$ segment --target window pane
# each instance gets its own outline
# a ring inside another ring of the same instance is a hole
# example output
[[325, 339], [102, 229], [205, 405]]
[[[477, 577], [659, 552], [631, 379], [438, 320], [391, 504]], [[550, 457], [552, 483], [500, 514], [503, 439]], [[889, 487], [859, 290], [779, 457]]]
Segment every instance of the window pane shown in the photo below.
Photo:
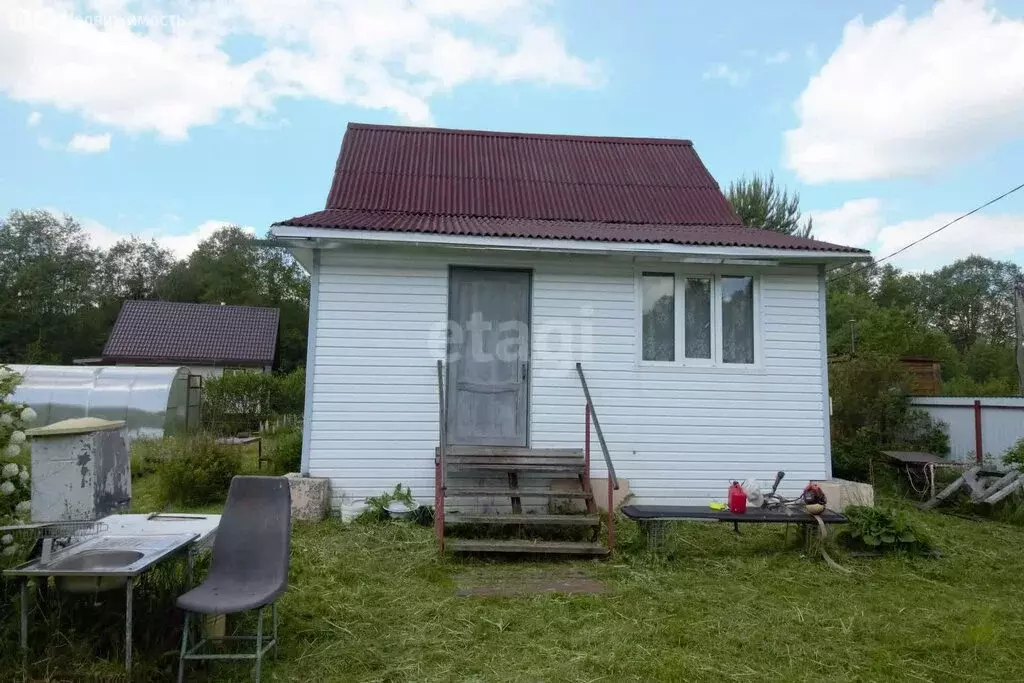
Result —
[[642, 277], [642, 356], [643, 360], [664, 361], [671, 361], [675, 360], [674, 319], [675, 308], [674, 301], [674, 277], [670, 275], [645, 273]]
[[722, 360], [726, 363], [750, 364], [754, 362], [753, 277], [721, 277], [722, 328]]
[[686, 279], [684, 301], [685, 305], [684, 326], [685, 357], [699, 359], [711, 359], [711, 283], [710, 279]]

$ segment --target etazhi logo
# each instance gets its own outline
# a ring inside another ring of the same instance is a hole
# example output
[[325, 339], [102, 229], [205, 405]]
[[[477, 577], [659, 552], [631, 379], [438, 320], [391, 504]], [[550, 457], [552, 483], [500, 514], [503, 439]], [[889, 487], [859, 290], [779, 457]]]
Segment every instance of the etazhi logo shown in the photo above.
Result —
[[173, 30], [185, 21], [181, 15], [158, 14], [79, 14], [50, 8], [42, 10], [32, 10], [22, 9], [6, 12], [6, 20], [12, 30], [26, 33], [39, 31], [69, 29], [76, 24], [87, 24], [100, 29], [123, 28], [128, 29], [143, 28], [148, 30], [161, 29]]

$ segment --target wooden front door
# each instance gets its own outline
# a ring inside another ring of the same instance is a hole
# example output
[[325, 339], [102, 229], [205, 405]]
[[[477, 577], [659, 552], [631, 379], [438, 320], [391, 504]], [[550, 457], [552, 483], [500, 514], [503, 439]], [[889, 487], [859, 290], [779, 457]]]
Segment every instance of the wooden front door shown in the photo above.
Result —
[[452, 268], [450, 272], [449, 302], [447, 442], [456, 445], [527, 446], [528, 413], [529, 337], [531, 277], [529, 272], [491, 269]]

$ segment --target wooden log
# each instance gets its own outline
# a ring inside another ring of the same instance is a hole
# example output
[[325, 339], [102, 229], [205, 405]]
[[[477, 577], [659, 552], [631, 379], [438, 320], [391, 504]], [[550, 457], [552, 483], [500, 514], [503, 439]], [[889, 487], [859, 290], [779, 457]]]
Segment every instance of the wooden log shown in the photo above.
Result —
[[1024, 485], [1024, 478], [1022, 478], [1018, 472], [1017, 478], [1007, 485], [1003, 486], [1000, 490], [994, 492], [987, 498], [983, 502], [987, 504], [994, 504], [1004, 499], [1019, 489]]
[[932, 499], [919, 506], [923, 509], [932, 509], [951, 497], [961, 489], [967, 486], [964, 476], [959, 477]]

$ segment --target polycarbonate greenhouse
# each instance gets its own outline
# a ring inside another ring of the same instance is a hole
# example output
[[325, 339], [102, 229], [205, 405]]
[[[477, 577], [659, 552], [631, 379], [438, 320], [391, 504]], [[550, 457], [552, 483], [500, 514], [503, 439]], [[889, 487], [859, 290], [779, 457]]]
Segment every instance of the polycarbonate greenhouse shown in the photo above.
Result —
[[187, 367], [10, 365], [10, 370], [22, 376], [22, 381], [14, 391], [13, 401], [30, 405], [39, 415], [36, 425], [44, 425], [73, 417], [96, 417], [113, 420], [125, 420], [129, 438], [180, 434], [199, 424], [202, 388], [200, 378], [191, 375]]

